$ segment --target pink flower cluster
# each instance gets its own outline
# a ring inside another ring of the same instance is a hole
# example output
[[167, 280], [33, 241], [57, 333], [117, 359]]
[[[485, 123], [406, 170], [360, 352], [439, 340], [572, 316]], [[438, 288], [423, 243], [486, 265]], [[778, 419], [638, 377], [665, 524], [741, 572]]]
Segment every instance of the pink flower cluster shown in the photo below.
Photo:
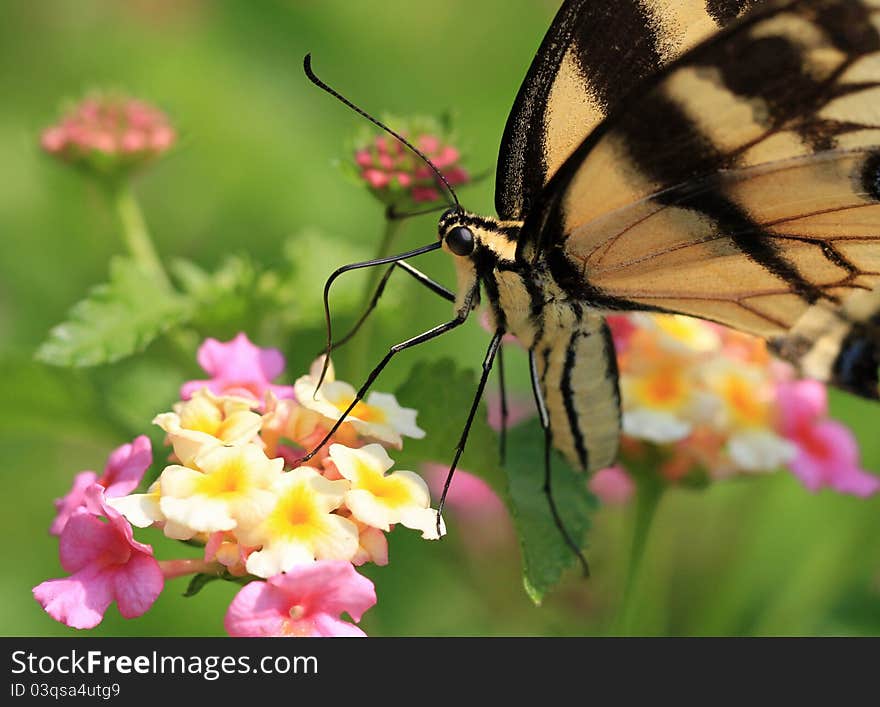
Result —
[[108, 174], [141, 165], [167, 151], [176, 142], [176, 133], [165, 114], [156, 108], [138, 99], [111, 95], [96, 95], [83, 100], [64, 115], [58, 123], [45, 129], [41, 137], [41, 145], [46, 152], [67, 162], [91, 168], [101, 173]]
[[[380, 135], [355, 151], [354, 158], [360, 177], [383, 203], [396, 206], [404, 204], [424, 204], [438, 201], [443, 198], [434, 173], [427, 165], [401, 143], [389, 136]], [[461, 155], [458, 149], [435, 132], [424, 132], [416, 128], [405, 134], [437, 167], [452, 186], [463, 184], [471, 180], [468, 172], [459, 164]]]
[[[112, 452], [101, 477], [89, 470], [78, 474], [68, 495], [56, 502], [58, 513], [50, 532], [59, 536], [61, 565], [71, 576], [45, 582], [34, 588], [34, 596], [53, 618], [77, 629], [97, 626], [112, 601], [127, 619], [148, 611], [168, 579], [187, 574], [203, 573], [250, 579], [231, 604], [224, 623], [231, 636], [365, 635], [358, 627], [339, 618], [344, 610], [356, 621], [376, 600], [373, 584], [355, 571], [353, 565], [389, 562], [385, 534], [395, 523], [419, 530], [426, 539], [439, 537], [426, 483], [411, 471], [395, 471], [385, 448], [400, 448], [403, 436], [418, 437], [424, 434], [415, 424], [416, 411], [400, 407], [393, 396], [376, 392], [358, 404], [321, 452], [303, 466], [300, 457], [321, 441], [353, 399], [354, 388], [334, 379], [332, 365], [324, 385], [316, 387], [320, 361], [292, 387], [271, 382], [284, 370], [284, 359], [278, 350], [257, 348], [242, 334], [227, 343], [207, 339], [197, 357], [211, 378], [185, 383], [173, 412], [160, 413], [153, 421], [166, 432], [171, 459], [145, 493], [133, 493], [153, 460], [149, 440], [142, 436]], [[134, 540], [132, 527], [159, 527], [167, 537], [204, 544], [204, 559], [155, 560], [152, 548]]]
[[829, 419], [826, 387], [816, 381], [795, 380], [791, 367], [771, 358], [762, 340], [717, 325], [684, 317], [640, 314], [608, 317], [618, 354], [622, 399], [624, 433], [620, 466], [598, 472], [590, 482], [591, 489], [608, 503], [626, 503], [636, 488], [626, 469], [627, 464], [656, 464], [659, 473], [671, 484], [698, 476], [711, 479], [789, 468], [811, 492], [826, 488], [863, 497], [880, 491], [880, 478], [861, 469], [855, 436], [843, 424]]

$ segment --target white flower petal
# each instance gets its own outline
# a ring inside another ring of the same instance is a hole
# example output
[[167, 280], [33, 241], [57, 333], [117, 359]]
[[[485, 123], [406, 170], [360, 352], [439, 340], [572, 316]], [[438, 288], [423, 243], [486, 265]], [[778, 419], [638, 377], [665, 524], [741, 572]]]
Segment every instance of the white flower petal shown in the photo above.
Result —
[[680, 419], [671, 413], [641, 408], [625, 411], [623, 415], [622, 426], [624, 433], [632, 437], [658, 443], [667, 443], [681, 440], [688, 436], [692, 429], [691, 423]]

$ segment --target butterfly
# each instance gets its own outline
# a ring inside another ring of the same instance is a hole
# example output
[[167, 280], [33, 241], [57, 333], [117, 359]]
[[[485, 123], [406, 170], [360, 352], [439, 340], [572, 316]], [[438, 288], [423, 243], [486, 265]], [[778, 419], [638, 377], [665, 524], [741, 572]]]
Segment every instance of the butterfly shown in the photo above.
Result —
[[514, 334], [528, 351], [533, 389], [546, 439], [545, 486], [557, 522], [550, 487], [550, 446], [555, 446], [573, 466], [591, 472], [611, 465], [617, 456], [621, 417], [615, 350], [604, 316], [619, 311], [642, 311], [691, 315], [759, 336], [804, 375], [877, 400], [880, 359], [880, 1], [859, 0], [566, 0], [556, 15], [519, 90], [503, 134], [496, 176], [496, 217], [477, 215], [455, 205], [440, 217], [437, 245], [453, 257], [457, 275], [454, 319], [392, 349], [392, 354], [459, 326], [485, 295], [494, 331], [468, 426], [506, 331]]

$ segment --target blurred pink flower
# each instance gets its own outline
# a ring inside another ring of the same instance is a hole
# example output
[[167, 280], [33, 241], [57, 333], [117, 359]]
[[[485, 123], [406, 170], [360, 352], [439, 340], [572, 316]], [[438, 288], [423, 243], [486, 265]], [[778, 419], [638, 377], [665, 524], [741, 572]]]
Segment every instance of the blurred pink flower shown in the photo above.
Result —
[[[500, 498], [484, 480], [465, 470], [457, 469], [455, 473], [446, 498], [446, 507], [464, 515], [475, 517], [496, 518], [507, 513]], [[427, 463], [422, 466], [422, 473], [434, 498], [440, 499], [449, 469], [449, 465], [436, 463]]]
[[76, 475], [72, 487], [66, 496], [55, 500], [57, 514], [50, 528], [51, 535], [60, 535], [66, 524], [75, 511], [84, 504], [86, 490], [94, 484], [98, 484], [105, 489], [105, 496], [109, 498], [125, 496], [134, 490], [140, 482], [146, 469], [152, 464], [152, 455], [150, 439], [142, 434], [130, 443], [116, 448], [109, 456], [103, 474], [99, 479], [93, 471], [84, 471]]
[[96, 94], [81, 101], [65, 114], [58, 123], [45, 129], [41, 137], [41, 145], [46, 152], [64, 161], [90, 168], [105, 174], [114, 173], [142, 165], [167, 151], [175, 142], [176, 134], [166, 115], [146, 102], [126, 96]]
[[363, 613], [376, 603], [375, 589], [371, 581], [356, 572], [349, 561], [320, 561], [312, 564], [296, 566], [286, 573], [273, 576], [266, 581], [253, 581], [238, 592], [228, 609], [224, 624], [228, 634], [237, 637], [297, 636], [304, 637], [361, 637], [366, 635], [361, 629], [338, 617], [346, 611], [355, 622], [359, 622]]
[[606, 318], [615, 346], [615, 350], [618, 356], [623, 355], [627, 350], [631, 336], [639, 329], [629, 316], [621, 315], [611, 315]]
[[797, 446], [797, 454], [788, 466], [808, 489], [815, 492], [826, 486], [839, 492], [864, 497], [872, 495], [880, 489], [880, 478], [862, 469], [860, 463], [858, 446], [852, 432], [841, 423], [827, 418], [827, 390], [822, 384], [812, 381], [796, 381], [780, 383], [776, 392], [780, 411], [780, 425], [782, 433]]
[[[46, 581], [33, 588], [33, 595], [46, 612], [55, 619], [73, 628], [88, 629], [99, 624], [111, 602], [115, 601], [122, 616], [132, 618], [142, 615], [151, 607], [162, 590], [164, 581], [162, 572], [150, 546], [134, 541], [131, 525], [117, 512], [105, 504], [102, 486], [94, 484], [84, 491], [84, 505], [75, 511], [61, 532], [59, 551], [61, 565], [72, 576]], [[99, 515], [104, 516], [108, 522], [101, 522]]]
[[181, 398], [188, 400], [196, 390], [206, 386], [215, 394], [248, 397], [263, 402], [266, 391], [270, 391], [278, 398], [294, 398], [293, 386], [274, 385], [270, 382], [284, 371], [285, 359], [279, 350], [271, 348], [261, 349], [253, 344], [244, 333], [240, 333], [232, 340], [224, 343], [212, 338], [205, 339], [198, 352], [198, 362], [205, 371], [213, 377], [207, 380], [192, 380], [181, 386]]
[[[533, 400], [527, 396], [508, 395], [507, 404], [507, 427], [511, 428], [536, 415], [536, 408]], [[498, 392], [486, 395], [488, 418], [488, 423], [494, 430], [500, 431], [502, 419], [501, 412], [501, 396]]]
[[636, 489], [636, 485], [633, 478], [619, 465], [597, 471], [588, 482], [588, 489], [601, 500], [604, 505], [624, 505], [632, 499]]
[[[378, 135], [355, 150], [354, 160], [360, 177], [380, 200], [387, 205], [400, 205], [407, 202], [416, 204], [434, 202], [443, 198], [437, 179], [430, 167], [398, 141], [388, 135]], [[442, 129], [433, 120], [415, 119], [400, 132], [406, 137], [432, 161], [451, 185], [458, 185], [471, 181], [468, 172], [459, 165], [460, 154], [457, 148], [450, 144], [447, 138], [440, 135]]]

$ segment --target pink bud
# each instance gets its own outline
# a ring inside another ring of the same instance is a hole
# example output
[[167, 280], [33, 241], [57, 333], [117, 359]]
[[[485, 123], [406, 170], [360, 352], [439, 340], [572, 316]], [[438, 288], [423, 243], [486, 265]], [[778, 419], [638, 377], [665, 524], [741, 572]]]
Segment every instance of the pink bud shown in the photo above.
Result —
[[383, 188], [390, 183], [390, 178], [386, 173], [376, 169], [367, 169], [362, 173], [362, 177], [368, 182], [371, 187], [378, 189]]
[[411, 191], [411, 195], [414, 202], [421, 203], [430, 202], [439, 200], [440, 196], [439, 192], [436, 189], [428, 187], [414, 187]]
[[66, 114], [57, 124], [46, 128], [41, 137], [41, 146], [47, 152], [61, 159], [106, 175], [130, 171], [173, 146], [177, 135], [163, 113], [143, 101], [122, 96], [96, 95], [83, 100]]
[[60, 127], [52, 127], [43, 131], [41, 138], [41, 145], [46, 152], [54, 153], [59, 152], [64, 146], [66, 142], [66, 135], [64, 129]]

